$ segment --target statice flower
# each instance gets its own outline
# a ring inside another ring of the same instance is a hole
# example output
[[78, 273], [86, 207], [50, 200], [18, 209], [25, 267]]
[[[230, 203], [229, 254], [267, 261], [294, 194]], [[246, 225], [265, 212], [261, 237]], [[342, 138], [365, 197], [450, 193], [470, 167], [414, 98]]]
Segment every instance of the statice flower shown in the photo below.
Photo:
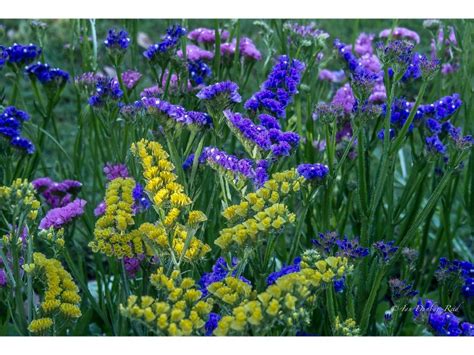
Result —
[[40, 47], [39, 47], [34, 44], [24, 45], [15, 43], [11, 46], [3, 49], [2, 52], [3, 61], [12, 66], [19, 69], [33, 62], [40, 56], [42, 51]]
[[239, 103], [242, 99], [239, 93], [239, 86], [235, 83], [231, 81], [224, 81], [203, 88], [198, 92], [197, 97], [202, 100], [214, 100], [216, 101], [224, 99], [227, 104], [217, 106], [225, 108], [228, 106], [228, 103]]
[[150, 62], [155, 63], [162, 65], [168, 60], [173, 53], [170, 52], [177, 47], [179, 43], [181, 37], [186, 34], [186, 29], [177, 24], [170, 27], [166, 30], [166, 34], [162, 37], [162, 41], [158, 43], [151, 45], [143, 54]]
[[129, 90], [131, 90], [136, 87], [136, 86], [142, 77], [142, 73], [132, 70], [128, 70], [124, 72], [121, 75], [124, 86]]
[[81, 199], [77, 199], [73, 201], [62, 207], [56, 208], [51, 209], [40, 222], [39, 227], [41, 229], [48, 229], [52, 227], [58, 229], [63, 227], [77, 217], [81, 216], [84, 212], [84, 208], [87, 202]]
[[57, 90], [61, 90], [68, 81], [69, 79], [69, 74], [66, 72], [58, 68], [51, 68], [48, 64], [44, 64], [39, 62], [31, 65], [25, 68], [25, 73], [27, 73], [31, 80], [37, 80], [49, 90], [54, 90], [53, 93]]
[[337, 90], [331, 102], [333, 106], [342, 108], [345, 114], [348, 115], [352, 113], [354, 109], [356, 103], [356, 99], [350, 86], [347, 82], [346, 84]]
[[229, 57], [235, 56], [234, 55], [236, 51], [236, 41], [234, 40], [231, 42], [229, 42], [221, 43], [220, 47], [221, 55], [225, 58], [231, 58]]
[[145, 259], [145, 255], [144, 254], [140, 254], [136, 257], [128, 257], [126, 256], [123, 258], [125, 270], [127, 274], [130, 278], [135, 278], [138, 271], [139, 271], [140, 267], [140, 263]]
[[425, 139], [426, 147], [428, 151], [429, 152], [436, 155], [437, 154], [445, 155], [447, 151], [446, 147], [439, 138], [436, 134], [428, 138], [427, 136]]
[[[216, 33], [214, 29], [202, 28], [197, 28], [191, 31], [190, 31], [187, 37], [189, 39], [198, 43], [211, 44], [215, 43], [215, 35]], [[226, 41], [229, 37], [229, 32], [225, 30], [221, 29], [219, 30], [220, 34], [220, 37], [221, 41]]]
[[205, 326], [204, 326], [206, 331], [205, 335], [207, 336], [211, 336], [216, 328], [218, 327], [218, 323], [221, 319], [222, 318], [219, 314], [211, 312], [208, 317], [208, 319], [205, 324]]
[[[150, 87], [143, 89], [144, 90], [140, 93], [140, 97], [143, 98], [156, 98], [160, 96], [163, 92], [161, 88], [157, 85]], [[171, 81], [173, 80], [172, 78]]]
[[318, 79], [322, 81], [328, 81], [332, 83], [339, 83], [345, 80], [345, 74], [344, 70], [332, 71], [331, 71], [327, 69], [324, 69], [320, 71], [318, 75]]
[[0, 287], [5, 287], [7, 283], [7, 276], [5, 270], [2, 268], [0, 268]]
[[337, 232], [329, 232], [325, 233], [319, 233], [317, 237], [317, 238], [312, 240], [312, 244], [316, 246], [317, 248], [321, 250], [327, 255], [331, 254], [334, 247], [337, 246], [337, 243], [339, 236]]
[[361, 56], [367, 54], [373, 54], [373, 50], [372, 43], [376, 35], [372, 34], [361, 33], [356, 40], [354, 48], [354, 50], [357, 54]]
[[369, 249], [364, 247], [360, 246], [358, 237], [350, 240], [349, 240], [347, 236], [343, 236], [345, 238], [336, 240], [336, 244], [338, 248], [338, 250], [336, 253], [337, 256], [346, 257], [352, 259], [359, 259], [364, 257], [369, 254]]
[[392, 67], [389, 69], [389, 73], [396, 71], [397, 75], [404, 75], [405, 72], [408, 66], [412, 61], [413, 55], [414, 44], [411, 42], [403, 40], [394, 40], [389, 42], [386, 45], [382, 42], [378, 42], [376, 45], [378, 58], [386, 65]]
[[286, 117], [285, 109], [291, 102], [292, 98], [298, 91], [298, 86], [302, 78], [302, 74], [305, 68], [305, 64], [295, 59], [290, 59], [287, 55], [283, 55], [277, 58], [277, 62], [271, 71], [267, 79], [263, 84], [260, 91], [256, 92], [250, 99], [246, 101], [244, 107], [248, 110], [254, 111], [265, 110], [277, 117]]
[[[186, 56], [187, 60], [192, 61], [205, 60], [209, 61], [210, 60], [214, 57], [214, 53], [210, 51], [208, 51], [197, 46], [192, 44], [186, 46]], [[182, 50], [178, 50], [177, 55], [179, 58], [183, 58], [183, 54]]]
[[115, 102], [122, 98], [123, 92], [120, 88], [119, 82], [115, 79], [102, 78], [97, 81], [95, 93], [89, 99], [89, 105], [93, 107], [100, 107], [110, 102]]
[[433, 333], [438, 336], [474, 336], [474, 324], [467, 322], [462, 322], [457, 316], [441, 307], [436, 304], [433, 300], [427, 299], [423, 302], [420, 298], [417, 304], [413, 311], [414, 320], [426, 324]]
[[[261, 187], [268, 179], [268, 173], [269, 163], [263, 159], [255, 162], [249, 159], [240, 159], [215, 147], [205, 147], [199, 159], [199, 164], [207, 163], [213, 168], [226, 174], [232, 179], [239, 179], [240, 175], [254, 182], [256, 186]], [[194, 156], [186, 159], [185, 164], [188, 169], [191, 166], [194, 159]]]
[[29, 115], [26, 112], [19, 110], [16, 107], [10, 106], [6, 107], [0, 115], [0, 137], [2, 137], [14, 148], [27, 153], [30, 154], [34, 153], [35, 147], [32, 142], [22, 136], [22, 126], [24, 122], [30, 119]]
[[[224, 280], [228, 276], [235, 276], [237, 272], [236, 268], [239, 261], [236, 257], [232, 258], [230, 266], [223, 257], [219, 257], [214, 264], [210, 273], [204, 273], [199, 280], [200, 290], [205, 298], [208, 294], [208, 286], [213, 283], [218, 282]], [[250, 285], [251, 285], [251, 282], [242, 276], [238, 276], [240, 280]]]
[[105, 213], [106, 209], [106, 205], [105, 201], [101, 201], [96, 207], [94, 210], [94, 215], [97, 217], [101, 216]]
[[127, 32], [123, 29], [119, 31], [115, 29], [109, 29], [106, 39], [104, 40], [104, 44], [109, 51], [114, 54], [122, 54], [126, 51], [130, 44], [131, 40]]
[[289, 23], [285, 23], [285, 28], [292, 33], [301, 37], [304, 39], [320, 39], [320, 38], [324, 39], [329, 37], [329, 34], [320, 29], [316, 27], [316, 23], [312, 22], [305, 25], [294, 22]]
[[420, 36], [415, 32], [407, 28], [401, 27], [395, 27], [392, 33], [392, 29], [390, 28], [385, 29], [380, 32], [379, 35], [380, 38], [387, 38], [391, 37], [395, 39], [405, 39], [413, 41], [418, 44], [420, 43]]
[[461, 290], [464, 297], [468, 299], [474, 297], [474, 264], [468, 261], [464, 261], [456, 260], [450, 261], [445, 258], [440, 258], [439, 262], [439, 266], [436, 272], [436, 276], [439, 282], [443, 283], [450, 279], [457, 283], [463, 284]]
[[149, 98], [143, 97], [142, 102], [146, 110], [151, 114], [156, 115], [165, 128], [170, 129], [186, 126], [190, 128], [200, 128], [211, 127], [212, 121], [209, 115], [205, 113], [194, 111], [188, 111], [183, 107], [178, 105], [174, 105], [166, 101], [156, 98]]
[[415, 296], [419, 293], [418, 292], [417, 290], [413, 289], [413, 284], [408, 284], [406, 281], [394, 278], [389, 280], [389, 285], [391, 292], [393, 301], [399, 300], [405, 298], [410, 298]]
[[108, 181], [111, 181], [117, 178], [125, 178], [129, 177], [129, 173], [127, 168], [125, 164], [118, 164], [106, 163], [103, 169], [103, 171]]
[[258, 61], [262, 59], [262, 56], [260, 52], [256, 47], [252, 40], [250, 38], [246, 37], [242, 37], [240, 40], [239, 47], [240, 54], [246, 59], [251, 60]]
[[307, 180], [320, 180], [324, 179], [329, 172], [329, 168], [326, 165], [317, 163], [315, 164], [302, 164], [298, 165], [297, 170], [298, 174], [303, 177]]
[[374, 243], [373, 242], [373, 246], [377, 252], [378, 252], [384, 262], [388, 262], [392, 256], [399, 248], [395, 245], [394, 247], [395, 241], [391, 241], [387, 242], [383, 241], [379, 241]]
[[272, 273], [268, 276], [266, 281], [268, 286], [272, 285], [273, 284], [280, 278], [285, 275], [293, 273], [298, 272], [301, 270], [301, 259], [302, 258], [298, 257], [294, 259], [292, 264], [285, 266], [284, 266], [278, 271]]
[[72, 201], [82, 187], [82, 183], [78, 181], [74, 180], [64, 180], [61, 182], [56, 182], [48, 177], [42, 177], [32, 181], [32, 184], [35, 189], [45, 200], [50, 207], [55, 208], [59, 207], [63, 207]]
[[93, 94], [96, 88], [98, 81], [104, 78], [105, 77], [101, 74], [96, 73], [92, 72], [86, 72], [76, 77], [75, 76], [74, 82], [79, 88], [89, 96]]
[[133, 210], [134, 208], [134, 213], [136, 213], [142, 210], [146, 210], [151, 207], [151, 202], [146, 193], [143, 187], [140, 183], [137, 183], [132, 191], [132, 195], [134, 199], [135, 204], [134, 202]]
[[198, 85], [205, 84], [206, 80], [212, 75], [212, 71], [208, 64], [201, 60], [196, 60], [198, 61], [189, 61], [188, 64], [188, 70], [190, 78], [191, 81], [193, 85]]

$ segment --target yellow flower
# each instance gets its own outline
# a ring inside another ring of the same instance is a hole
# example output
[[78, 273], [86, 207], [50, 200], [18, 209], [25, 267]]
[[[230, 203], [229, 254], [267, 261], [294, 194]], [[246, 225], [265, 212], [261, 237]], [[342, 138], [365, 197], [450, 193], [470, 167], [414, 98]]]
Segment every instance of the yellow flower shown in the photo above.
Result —
[[30, 324], [29, 323], [28, 330], [32, 333], [42, 333], [49, 329], [53, 324], [53, 320], [48, 317], [44, 317], [46, 318], [41, 318], [33, 320]]

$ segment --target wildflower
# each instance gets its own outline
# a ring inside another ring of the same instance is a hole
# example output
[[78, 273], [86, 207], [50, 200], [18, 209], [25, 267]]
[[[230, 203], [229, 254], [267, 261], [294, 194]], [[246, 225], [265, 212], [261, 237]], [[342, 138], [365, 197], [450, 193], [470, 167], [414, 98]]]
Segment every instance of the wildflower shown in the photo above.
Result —
[[205, 83], [208, 77], [210, 77], [212, 73], [212, 71], [208, 64], [201, 60], [197, 60], [195, 61], [189, 61], [188, 64], [188, 71], [191, 83], [197, 86]]
[[463, 285], [461, 287], [461, 291], [464, 297], [468, 299], [472, 298], [474, 295], [474, 264], [468, 261], [464, 261], [456, 260], [450, 261], [445, 258], [440, 258], [439, 262], [439, 266], [436, 272], [436, 276], [439, 282], [445, 283], [451, 279], [455, 284]]
[[139, 72], [132, 70], [127, 70], [121, 74], [121, 76], [124, 86], [129, 90], [131, 90], [136, 87], [136, 86], [142, 78], [142, 74]]
[[389, 285], [391, 292], [393, 301], [394, 300], [399, 300], [405, 298], [410, 298], [416, 296], [418, 293], [418, 291], [413, 289], [413, 284], [409, 284], [405, 281], [398, 279], [394, 278], [389, 280]]
[[65, 71], [58, 68], [51, 68], [48, 64], [44, 64], [40, 62], [30, 65], [25, 68], [25, 72], [29, 77], [33, 81], [37, 80], [45, 87], [47, 94], [52, 99], [56, 93], [61, 91], [69, 80], [69, 74]]
[[299, 175], [304, 177], [307, 180], [320, 180], [324, 178], [329, 172], [329, 168], [325, 165], [317, 163], [318, 164], [301, 164], [297, 167], [297, 171]]
[[447, 151], [446, 147], [441, 141], [437, 135], [434, 135], [426, 138], [425, 141], [427, 149], [430, 153], [437, 154], [445, 155]]
[[146, 194], [142, 185], [138, 183], [137, 182], [132, 192], [132, 195], [134, 199], [134, 213], [138, 212], [140, 210], [144, 210], [148, 209], [151, 205], [151, 203], [147, 195]]
[[345, 85], [338, 89], [335, 94], [333, 98], [331, 103], [333, 108], [342, 108], [345, 114], [351, 114], [353, 111], [355, 106], [356, 100], [354, 96], [353, 92], [349, 84], [345, 84]]
[[117, 80], [113, 79], [99, 78], [96, 85], [96, 89], [94, 94], [89, 98], [89, 105], [93, 107], [100, 107], [110, 102], [115, 102], [122, 98], [123, 93]]
[[42, 333], [46, 331], [50, 328], [51, 328], [53, 324], [53, 320], [48, 317], [44, 317], [46, 318], [41, 318], [33, 320], [28, 327], [28, 330], [32, 333]]
[[34, 44], [25, 45], [14, 43], [13, 45], [4, 49], [3, 52], [4, 61], [15, 68], [19, 69], [33, 62], [41, 55], [42, 49]]
[[319, 72], [318, 77], [318, 79], [322, 81], [328, 81], [332, 83], [338, 83], [342, 82], [345, 78], [345, 74], [343, 70], [334, 71], [326, 70], [328, 69], [323, 69]]
[[271, 285], [275, 283], [277, 279], [285, 275], [296, 272], [299, 272], [301, 268], [300, 263], [301, 265], [301, 259], [302, 258], [298, 257], [293, 260], [293, 264], [291, 264], [287, 266], [283, 266], [280, 270], [272, 273], [268, 276], [266, 281], [267, 285]]
[[[214, 53], [203, 49], [195, 45], [191, 44], [186, 46], [186, 59], [193, 62], [201, 60], [207, 61], [211, 60], [214, 56]], [[178, 50], [176, 55], [180, 58], [183, 58], [183, 54], [182, 50]]]
[[354, 48], [354, 50], [358, 55], [362, 56], [366, 54], [373, 54], [373, 50], [372, 43], [376, 35], [372, 34], [361, 33], [356, 40]]
[[373, 246], [380, 255], [385, 263], [388, 262], [391, 257], [398, 249], [398, 247], [394, 246], [394, 241], [385, 242], [383, 241], [378, 241], [373, 244]]
[[211, 312], [209, 315], [208, 319], [205, 324], [205, 328], [206, 332], [205, 335], [207, 336], [211, 336], [215, 329], [217, 328], [218, 324], [218, 323], [222, 317], [219, 314]]
[[111, 181], [117, 178], [125, 178], [129, 177], [129, 173], [127, 168], [126, 165], [122, 164], [118, 164], [106, 163], [103, 169], [103, 171], [108, 181]]
[[392, 29], [385, 29], [380, 32], [379, 35], [380, 38], [389, 38], [389, 37], [397, 39], [407, 39], [413, 41], [418, 44], [420, 43], [420, 39], [419, 35], [415, 32], [407, 28], [401, 27], [395, 27], [392, 32]]
[[162, 41], [150, 46], [143, 54], [150, 62], [155, 63], [161, 63], [160, 65], [164, 64], [164, 61], [168, 60], [171, 54], [171, 51], [177, 47], [181, 37], [186, 34], [186, 29], [181, 26], [176, 24], [170, 27], [166, 30], [166, 34], [162, 37]]
[[241, 55], [246, 59], [251, 60], [258, 61], [262, 59], [262, 56], [260, 52], [256, 47], [252, 40], [250, 38], [246, 37], [242, 37], [240, 40], [239, 45], [239, 50]]
[[277, 62], [268, 76], [266, 81], [262, 85], [261, 90], [255, 93], [250, 99], [245, 102], [244, 107], [248, 110], [252, 111], [265, 110], [277, 117], [286, 117], [285, 109], [290, 104], [292, 97], [298, 92], [297, 88], [302, 78], [302, 74], [305, 68], [305, 64], [295, 59], [290, 59], [288, 56], [284, 55], [277, 58]]
[[345, 321], [341, 323], [341, 322], [338, 315], [335, 320], [335, 327], [334, 325], [336, 335], [345, 336], [355, 336], [359, 335], [360, 331], [360, 330], [357, 326], [355, 321], [353, 319], [349, 318], [345, 320]]
[[231, 81], [226, 81], [218, 83], [203, 88], [196, 96], [202, 100], [218, 100], [221, 98], [226, 101], [226, 103], [222, 105], [217, 105], [220, 107], [225, 108], [228, 106], [227, 102], [233, 103], [237, 103], [241, 102], [241, 97], [238, 91], [239, 89], [238, 85]]
[[48, 229], [51, 227], [60, 228], [69, 223], [74, 219], [84, 213], [84, 208], [87, 202], [81, 199], [77, 199], [62, 207], [54, 208], [50, 210], [40, 222], [39, 227], [41, 229]]
[[145, 256], [144, 254], [141, 254], [136, 257], [128, 258], [130, 257], [124, 257], [124, 266], [128, 276], [131, 278], [135, 278], [136, 275], [140, 268], [140, 262], [144, 260]]
[[32, 184], [35, 189], [46, 201], [50, 207], [54, 208], [63, 207], [72, 201], [82, 187], [82, 183], [78, 181], [66, 179], [61, 182], [56, 182], [51, 179], [47, 177], [42, 177], [44, 178], [39, 178], [32, 181]]
[[126, 51], [130, 44], [131, 40], [127, 32], [122, 28], [119, 32], [115, 29], [109, 29], [108, 32], [107, 37], [104, 41], [104, 44], [109, 51], [113, 53], [115, 52], [122, 53]]
[[29, 120], [30, 118], [26, 112], [19, 110], [16, 107], [10, 106], [6, 107], [0, 115], [0, 136], [9, 141], [9, 144], [14, 148], [27, 153], [27, 154], [31, 154], [35, 152], [35, 147], [32, 142], [25, 138], [21, 136], [22, 126], [24, 122]]
[[[190, 31], [187, 37], [189, 39], [198, 43], [211, 44], [215, 43], [215, 36], [216, 32], [214, 29], [202, 28], [197, 28], [191, 31]], [[221, 41], [226, 41], [229, 37], [229, 32], [225, 30], [221, 29], [220, 28], [219, 33]]]
[[[17, 218], [17, 220], [11, 221], [12, 225], [17, 225], [21, 223], [18, 219], [25, 217], [32, 222], [37, 218], [38, 210], [40, 206], [40, 202], [36, 199], [34, 186], [26, 180], [17, 179], [9, 186], [0, 186], [0, 212], [9, 213]], [[12, 207], [21, 211], [20, 216], [18, 213], [11, 211]]]
[[284, 27], [290, 32], [303, 38], [304, 39], [320, 39], [320, 38], [324, 39], [330, 36], [327, 33], [320, 29], [316, 28], [316, 23], [312, 22], [308, 24], [304, 25], [305, 24], [299, 24], [295, 22], [285, 23]]

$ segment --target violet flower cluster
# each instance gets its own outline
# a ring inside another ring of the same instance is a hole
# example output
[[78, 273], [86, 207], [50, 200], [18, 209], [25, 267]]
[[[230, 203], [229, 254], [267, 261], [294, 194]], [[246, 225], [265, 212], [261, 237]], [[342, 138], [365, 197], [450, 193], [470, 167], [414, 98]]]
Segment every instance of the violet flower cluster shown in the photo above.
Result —
[[429, 326], [430, 330], [436, 335], [441, 336], [474, 336], [474, 324], [467, 322], [462, 322], [461, 319], [452, 313], [437, 305], [433, 300], [427, 299], [423, 302], [420, 298], [417, 304], [413, 311], [414, 320], [421, 322]]
[[212, 71], [209, 65], [202, 60], [195, 61], [188, 61], [188, 69], [190, 80], [193, 85], [198, 86], [202, 84], [205, 84], [207, 79], [212, 75]]
[[119, 82], [115, 79], [102, 78], [98, 78], [95, 93], [89, 99], [89, 105], [93, 107], [101, 107], [110, 102], [116, 102], [123, 97], [123, 92], [120, 88]]
[[420, 36], [416, 32], [404, 27], [395, 27], [393, 30], [390, 28], [385, 29], [380, 32], [379, 35], [380, 38], [388, 38], [390, 37], [396, 39], [404, 39], [413, 41], [418, 44], [420, 43]]
[[82, 199], [77, 199], [62, 207], [54, 208], [48, 211], [44, 218], [40, 221], [39, 228], [42, 229], [47, 229], [52, 228], [59, 229], [63, 227], [71, 222], [76, 218], [80, 216], [84, 213], [84, 208], [87, 202]]
[[73, 200], [82, 187], [82, 183], [78, 181], [74, 180], [69, 180], [67, 179], [60, 182], [54, 182], [51, 178], [47, 177], [42, 177], [32, 181], [32, 184], [35, 189], [45, 200], [48, 205], [53, 208], [63, 207], [73, 201]]
[[[214, 58], [214, 53], [210, 51], [201, 48], [195, 45], [191, 44], [190, 44], [186, 46], [186, 56], [187, 60], [192, 61], [196, 61], [201, 60], [208, 61]], [[183, 51], [178, 49], [177, 54], [178, 58], [183, 58]]]
[[41, 84], [49, 87], [62, 88], [68, 82], [69, 78], [69, 74], [65, 71], [58, 68], [53, 68], [46, 64], [40, 62], [30, 65], [25, 68], [25, 72], [34, 80], [38, 80]]
[[270, 273], [266, 281], [267, 285], [271, 285], [275, 283], [278, 279], [288, 274], [299, 272], [301, 269], [301, 259], [302, 258], [298, 257], [294, 259], [292, 264], [284, 266], [278, 271]]
[[242, 116], [241, 114], [232, 112], [229, 109], [223, 112], [229, 127], [240, 139], [244, 144], [248, 144], [252, 146], [256, 146], [261, 150], [265, 152], [270, 151], [274, 157], [288, 156], [291, 152], [299, 143], [300, 139], [299, 135], [293, 132], [285, 132], [281, 131], [273, 116], [262, 114], [258, 117], [262, 120], [260, 125], [256, 124], [250, 119]]
[[447, 279], [452, 278], [456, 282], [460, 282], [462, 285], [461, 291], [463, 295], [466, 299], [472, 299], [474, 296], [474, 264], [468, 261], [464, 261], [456, 260], [451, 261], [445, 258], [440, 258], [439, 262], [439, 266], [436, 272], [436, 276], [439, 282], [443, 282]]
[[[229, 103], [240, 103], [242, 99], [239, 93], [239, 86], [235, 83], [231, 81], [225, 81], [223, 82], [219, 82], [205, 87], [200, 90], [196, 96], [200, 99], [208, 101], [214, 100], [218, 100], [222, 99]], [[224, 107], [228, 107], [228, 104], [225, 104]]]
[[[197, 28], [191, 31], [190, 31], [187, 37], [191, 40], [198, 43], [208, 44], [212, 44], [215, 43], [216, 37], [216, 32], [214, 29], [202, 28]], [[219, 33], [221, 41], [226, 41], [229, 37], [229, 32], [225, 30], [221, 29], [220, 28]]]
[[210, 116], [206, 113], [194, 111], [186, 111], [186, 109], [181, 106], [172, 104], [164, 100], [153, 98], [142, 97], [142, 103], [147, 111], [152, 114], [156, 114], [166, 128], [174, 128], [178, 126], [198, 127], [199, 128], [209, 127], [213, 124]]
[[150, 62], [156, 62], [160, 61], [162, 55], [169, 55], [171, 50], [176, 48], [178, 46], [180, 38], [186, 34], [186, 29], [179, 25], [175, 24], [167, 29], [165, 34], [162, 38], [161, 42], [155, 44], [150, 46], [143, 54]]
[[307, 164], [302, 164], [298, 165], [297, 170], [297, 171], [299, 175], [304, 177], [306, 180], [319, 181], [323, 179], [327, 176], [329, 172], [329, 168], [326, 165], [317, 163], [315, 164], [309, 164], [305, 163]]
[[379, 254], [384, 262], [387, 263], [393, 255], [399, 249], [398, 247], [394, 245], [396, 241], [391, 241], [387, 242], [383, 241], [378, 241], [372, 244], [373, 247]]
[[[262, 58], [261, 52], [258, 50], [254, 43], [250, 38], [246, 37], [242, 37], [239, 42], [239, 56], [247, 60], [252, 62], [261, 60]], [[221, 55], [225, 58], [229, 60], [233, 58], [236, 52], [237, 47], [236, 46], [236, 41], [235, 38], [232, 42], [228, 42], [222, 43], [220, 47]]]
[[109, 51], [122, 53], [126, 51], [130, 44], [131, 40], [127, 32], [123, 29], [119, 30], [113, 29], [109, 29], [107, 35], [106, 39], [104, 40], [104, 44]]
[[369, 249], [364, 247], [360, 246], [358, 238], [349, 239], [346, 235], [341, 239], [340, 235], [336, 232], [327, 232], [325, 233], [319, 233], [317, 237], [312, 240], [313, 245], [318, 249], [325, 255], [334, 255], [348, 258], [354, 260], [359, 259], [365, 257], [369, 254]]
[[26, 112], [19, 110], [16, 107], [10, 106], [6, 107], [0, 115], [0, 136], [7, 140], [10, 146], [21, 151], [31, 154], [35, 152], [35, 147], [31, 141], [26, 138], [22, 137], [22, 126], [24, 122], [29, 120], [30, 118]]
[[15, 43], [9, 47], [0, 46], [0, 70], [6, 63], [16, 68], [20, 69], [36, 60], [41, 54], [42, 50], [40, 47], [34, 44], [24, 45]]
[[286, 108], [291, 102], [293, 97], [298, 91], [298, 86], [302, 78], [302, 75], [305, 68], [305, 64], [297, 59], [291, 59], [286, 55], [278, 57], [277, 62], [271, 71], [267, 79], [262, 85], [261, 90], [255, 93], [250, 99], [245, 102], [244, 107], [248, 110], [255, 112], [260, 110], [264, 110], [280, 118], [286, 117]]

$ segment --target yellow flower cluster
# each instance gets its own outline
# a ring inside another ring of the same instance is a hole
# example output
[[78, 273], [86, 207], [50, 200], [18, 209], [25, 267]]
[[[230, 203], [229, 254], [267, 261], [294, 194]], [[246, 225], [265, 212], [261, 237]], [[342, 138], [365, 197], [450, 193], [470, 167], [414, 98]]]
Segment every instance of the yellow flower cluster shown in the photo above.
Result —
[[259, 233], [275, 233], [281, 230], [287, 224], [292, 224], [295, 220], [295, 215], [289, 211], [287, 207], [282, 201], [289, 193], [300, 191], [301, 183], [305, 180], [298, 175], [294, 169], [273, 174], [271, 179], [266, 182], [263, 187], [252, 193], [246, 194], [240, 204], [230, 206], [224, 210], [223, 215], [230, 223], [236, 223], [233, 227], [221, 229], [219, 237], [215, 240], [215, 244], [225, 251], [233, 247], [242, 250], [242, 247], [248, 245], [252, 246], [259, 242], [258, 237]]
[[108, 184], [105, 197], [106, 209], [104, 215], [97, 220], [94, 232], [95, 239], [88, 244], [94, 252], [101, 252], [109, 256], [114, 256], [118, 258], [129, 257], [144, 253], [144, 249], [142, 239], [138, 230], [127, 231], [128, 228], [134, 224], [132, 207], [134, 202], [132, 192], [136, 182], [131, 178], [116, 178]]
[[30, 323], [29, 330], [32, 332], [42, 332], [49, 328], [53, 324], [52, 317], [60, 315], [67, 319], [75, 319], [81, 316], [79, 305], [81, 298], [78, 293], [78, 289], [71, 276], [63, 267], [59, 261], [55, 259], [48, 259], [43, 253], [35, 252], [33, 255], [33, 263], [24, 266], [25, 271], [29, 273], [33, 273], [39, 276], [45, 285], [44, 298], [40, 305], [40, 313], [45, 317], [34, 320]]
[[[7, 210], [14, 214], [15, 211], [19, 213], [27, 213], [27, 218], [31, 220], [35, 220], [37, 216], [40, 203], [37, 199], [36, 200], [34, 187], [27, 180], [17, 179], [9, 186], [0, 186], [0, 209]], [[14, 225], [17, 221], [11, 221]]]
[[316, 294], [324, 284], [330, 284], [337, 277], [342, 277], [347, 270], [347, 259], [339, 257], [329, 257], [323, 260], [310, 250], [303, 255], [300, 272], [285, 275], [278, 279], [263, 292], [257, 295], [256, 299], [246, 299], [237, 306], [233, 308], [232, 315], [225, 316], [219, 321], [218, 326], [214, 332], [215, 335], [226, 335], [259, 334], [272, 329], [275, 324], [285, 325], [294, 329], [299, 329], [309, 322], [309, 317], [315, 306]]
[[360, 334], [360, 328], [357, 327], [356, 321], [351, 318], [346, 319], [345, 321], [341, 323], [341, 322], [338, 315], [335, 320], [335, 335], [342, 336], [356, 336]]
[[248, 284], [237, 278], [229, 276], [223, 280], [219, 282], [215, 282], [209, 285], [207, 289], [211, 295], [215, 297], [232, 306], [239, 304], [250, 297], [252, 293], [252, 287]]
[[150, 278], [152, 284], [158, 291], [160, 297], [156, 299], [149, 296], [143, 296], [139, 298], [136, 296], [130, 296], [126, 306], [120, 305], [121, 313], [126, 317], [143, 322], [152, 331], [160, 335], [201, 335], [208, 316], [212, 309], [212, 304], [210, 300], [201, 300], [202, 293], [195, 288], [195, 281], [190, 278], [181, 278], [179, 270], [174, 270], [169, 277], [165, 275], [163, 268], [159, 268]]

